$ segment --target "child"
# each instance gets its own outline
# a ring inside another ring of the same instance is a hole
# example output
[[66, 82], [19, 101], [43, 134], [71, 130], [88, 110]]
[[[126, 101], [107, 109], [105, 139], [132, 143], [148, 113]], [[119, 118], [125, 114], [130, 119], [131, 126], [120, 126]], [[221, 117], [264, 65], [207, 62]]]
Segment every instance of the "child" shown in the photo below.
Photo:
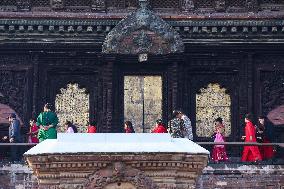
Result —
[[[215, 162], [223, 161], [227, 161], [228, 159], [226, 152], [225, 147], [224, 145], [214, 145], [212, 153], [212, 160]], [[224, 130], [224, 126], [222, 122], [223, 122], [222, 118], [218, 117], [219, 118], [215, 119], [215, 127], [214, 142], [225, 142], [223, 134]]]

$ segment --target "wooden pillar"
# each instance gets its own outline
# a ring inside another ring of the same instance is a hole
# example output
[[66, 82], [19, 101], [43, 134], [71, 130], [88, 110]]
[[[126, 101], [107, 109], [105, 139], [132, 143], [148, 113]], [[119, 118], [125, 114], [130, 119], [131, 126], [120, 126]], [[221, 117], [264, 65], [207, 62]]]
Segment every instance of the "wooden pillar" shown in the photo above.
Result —
[[33, 70], [33, 87], [32, 92], [33, 90], [32, 107], [32, 117], [37, 116], [35, 115], [39, 112], [37, 104], [38, 100], [38, 89], [39, 77], [38, 79], [39, 75], [39, 57], [38, 55], [34, 55], [32, 56]]
[[113, 71], [115, 59], [115, 57], [107, 55], [106, 56], [102, 58], [102, 67], [100, 76], [102, 83], [101, 87], [102, 93], [102, 104], [100, 116], [101, 116], [100, 121], [101, 119], [100, 125], [99, 132], [112, 132], [113, 114]]
[[171, 57], [167, 57], [168, 63], [169, 61], [168, 72], [168, 94], [169, 92], [168, 101], [168, 118], [170, 118], [174, 109], [180, 108], [184, 108], [182, 102], [182, 93], [183, 89], [181, 84], [182, 78], [183, 77], [181, 73], [182, 60], [182, 56], [180, 55], [171, 55]]

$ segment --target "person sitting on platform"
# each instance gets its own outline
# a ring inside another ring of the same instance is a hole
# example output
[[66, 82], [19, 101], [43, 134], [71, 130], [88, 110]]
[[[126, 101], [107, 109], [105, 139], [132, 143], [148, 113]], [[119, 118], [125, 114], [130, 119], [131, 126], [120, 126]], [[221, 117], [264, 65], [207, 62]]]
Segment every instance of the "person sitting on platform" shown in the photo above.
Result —
[[39, 143], [39, 141], [37, 137], [38, 133], [38, 128], [36, 124], [35, 119], [30, 119], [29, 124], [30, 122], [30, 129], [29, 133], [27, 133], [29, 137], [28, 138], [29, 143]]
[[132, 123], [133, 122], [127, 121], [125, 121], [124, 126], [124, 132], [127, 133], [135, 133]]
[[181, 111], [179, 110], [174, 110], [173, 113], [177, 118], [181, 119], [183, 124], [182, 129], [183, 134], [184, 138], [189, 138], [187, 139], [193, 140], [193, 138], [192, 127], [190, 119]]
[[156, 122], [156, 124], [154, 128], [151, 132], [152, 133], [167, 133], [167, 131], [164, 124], [163, 125], [162, 119], [158, 119]]
[[41, 142], [47, 139], [56, 139], [57, 137], [57, 132], [56, 127], [58, 123], [58, 118], [56, 114], [57, 113], [52, 112], [51, 109], [51, 104], [47, 103], [44, 107], [44, 111], [41, 113], [40, 114], [37, 119], [37, 126], [39, 127], [39, 131], [38, 136], [39, 142]]
[[[226, 151], [224, 145], [214, 145], [212, 153], [212, 157], [211, 159], [215, 162], [223, 161], [227, 161], [228, 159]], [[214, 138], [214, 142], [225, 142], [224, 132], [225, 128], [223, 124], [223, 122], [222, 118], [218, 117], [219, 118], [215, 119], [215, 129]]]
[[66, 134], [67, 133], [77, 133], [78, 131], [76, 126], [69, 121], [67, 119], [64, 125], [65, 125]]
[[[244, 146], [244, 148], [241, 160], [245, 162], [248, 161], [248, 162], [252, 162], [261, 161], [262, 159], [258, 146]], [[246, 122], [245, 131], [245, 142], [257, 142], [256, 139], [256, 130], [254, 125], [252, 122], [253, 119], [251, 114], [247, 114], [245, 117], [245, 124]]]

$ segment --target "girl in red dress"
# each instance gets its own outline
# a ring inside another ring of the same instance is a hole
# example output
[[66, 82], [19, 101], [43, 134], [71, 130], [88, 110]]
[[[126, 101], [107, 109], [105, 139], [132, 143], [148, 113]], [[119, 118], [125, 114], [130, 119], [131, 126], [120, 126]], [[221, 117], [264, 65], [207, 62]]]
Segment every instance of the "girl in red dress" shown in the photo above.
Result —
[[[225, 147], [224, 145], [214, 145], [212, 152], [212, 161], [216, 162], [223, 161], [227, 161], [228, 159], [228, 158]], [[225, 128], [223, 124], [223, 122], [222, 118], [218, 117], [219, 118], [215, 119], [215, 127], [214, 142], [225, 142], [224, 132]]]
[[96, 127], [94, 122], [93, 122], [90, 124], [89, 125], [87, 129], [87, 133], [96, 133], [97, 131]]
[[34, 119], [30, 119], [30, 130], [28, 134], [29, 136], [29, 143], [39, 143], [39, 139], [37, 138], [38, 132], [38, 128]]
[[132, 123], [130, 121], [126, 121], [124, 124], [124, 129], [125, 133], [135, 133], [135, 131], [134, 131]]
[[[245, 162], [252, 162], [261, 161], [262, 159], [258, 146], [244, 146], [244, 148], [241, 160]], [[251, 114], [247, 114], [245, 118], [245, 124], [246, 122], [245, 131], [245, 142], [257, 142], [256, 139], [256, 131], [255, 127], [252, 122], [252, 116]]]
[[161, 119], [158, 119], [156, 122], [156, 124], [154, 128], [151, 132], [152, 133], [167, 133], [167, 131], [164, 124], [163, 123]]

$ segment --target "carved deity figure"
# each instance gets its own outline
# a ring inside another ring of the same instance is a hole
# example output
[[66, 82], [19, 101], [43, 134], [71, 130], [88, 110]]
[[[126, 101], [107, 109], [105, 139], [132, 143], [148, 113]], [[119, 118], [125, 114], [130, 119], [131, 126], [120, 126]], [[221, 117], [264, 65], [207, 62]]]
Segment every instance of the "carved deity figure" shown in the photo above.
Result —
[[248, 10], [248, 11], [253, 12], [257, 10], [258, 6], [257, 0], [246, 0], [246, 6]]
[[104, 11], [106, 8], [105, 0], [92, 0], [92, 10], [97, 11]]
[[225, 0], [216, 0], [215, 3], [215, 9], [217, 12], [221, 12], [225, 11]]
[[64, 8], [64, 0], [50, 0], [50, 4], [53, 10], [54, 9], [60, 9]]
[[17, 7], [18, 11], [29, 11], [31, 7], [30, 0], [18, 0], [17, 3]]
[[193, 0], [184, 0], [183, 5], [183, 11], [186, 12], [193, 11], [194, 9], [194, 4]]

